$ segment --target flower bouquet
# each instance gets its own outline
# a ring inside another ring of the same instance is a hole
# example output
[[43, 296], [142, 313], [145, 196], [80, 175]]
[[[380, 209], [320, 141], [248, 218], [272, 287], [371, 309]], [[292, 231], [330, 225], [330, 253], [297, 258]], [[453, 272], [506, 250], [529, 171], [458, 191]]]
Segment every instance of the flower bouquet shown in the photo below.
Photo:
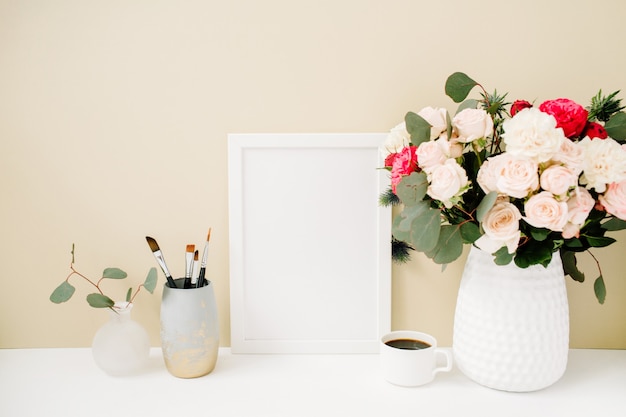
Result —
[[[576, 265], [576, 253], [611, 244], [616, 241], [605, 233], [626, 228], [626, 117], [616, 91], [606, 97], [600, 91], [586, 108], [569, 99], [562, 98], [545, 101], [538, 106], [522, 99], [506, 104], [506, 94], [488, 93], [479, 83], [458, 71], [447, 78], [445, 92], [459, 106], [452, 117], [444, 108], [426, 107], [417, 113], [407, 112], [404, 122], [392, 129], [384, 145], [385, 167], [391, 173], [391, 188], [379, 198], [382, 205], [400, 204], [401, 208], [392, 225], [392, 246], [394, 261], [407, 261], [411, 250], [417, 250], [444, 267], [462, 254], [463, 244], [472, 244], [492, 255], [496, 264], [503, 265], [513, 262], [522, 268], [537, 264], [547, 266], [555, 251], [560, 251], [565, 273], [581, 283], [585, 277]], [[605, 302], [606, 290], [599, 263], [594, 256], [599, 273], [593, 285], [599, 303]], [[466, 99], [475, 86], [480, 89], [480, 99]]]

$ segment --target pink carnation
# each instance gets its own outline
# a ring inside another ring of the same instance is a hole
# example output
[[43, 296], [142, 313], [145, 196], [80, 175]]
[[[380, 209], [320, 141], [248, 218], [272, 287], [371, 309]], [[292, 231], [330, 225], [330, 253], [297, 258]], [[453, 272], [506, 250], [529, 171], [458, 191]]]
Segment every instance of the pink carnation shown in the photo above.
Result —
[[392, 191], [396, 194], [396, 188], [404, 176], [409, 175], [413, 172], [418, 171], [417, 157], [416, 154], [417, 147], [413, 146], [404, 147], [400, 152], [399, 151], [393, 159], [392, 165], [391, 176]]

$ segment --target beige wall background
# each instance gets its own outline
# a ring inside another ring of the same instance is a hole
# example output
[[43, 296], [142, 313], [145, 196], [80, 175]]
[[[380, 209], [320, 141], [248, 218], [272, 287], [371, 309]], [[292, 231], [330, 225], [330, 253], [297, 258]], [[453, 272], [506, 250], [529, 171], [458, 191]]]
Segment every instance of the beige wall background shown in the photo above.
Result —
[[[575, 1], [570, 0], [517, 2], [445, 0], [436, 2], [351, 0], [179, 1], [162, 0], [108, 1], [60, 0], [0, 1], [0, 348], [89, 346], [96, 329], [107, 320], [107, 311], [90, 309], [83, 298], [92, 290], [75, 279], [77, 294], [67, 304], [53, 305], [47, 297], [69, 272], [71, 244], [76, 243], [76, 267], [96, 279], [104, 267], [117, 266], [129, 272], [128, 280], [104, 284], [114, 298], [123, 299], [129, 283], [140, 284], [155, 262], [144, 236], [156, 237], [172, 270], [183, 271], [185, 244], [201, 243], [212, 226], [209, 278], [214, 282], [219, 306], [222, 345], [229, 346], [229, 310], [227, 136], [228, 132], [386, 132], [401, 120], [407, 110], [417, 111], [426, 105], [455, 107], [442, 91], [447, 75], [463, 70], [490, 90], [509, 91], [509, 99], [543, 100], [565, 96], [585, 104], [600, 88], [607, 93], [626, 87], [623, 20], [626, 16], [626, 3], [620, 0]], [[580, 257], [589, 279], [581, 284], [568, 280], [572, 347], [626, 348], [626, 284], [624, 255], [626, 234], [621, 233], [617, 245], [596, 251], [609, 292], [605, 305], [597, 304], [592, 288], [597, 271], [591, 257]], [[426, 330], [439, 338], [442, 345], [450, 345], [455, 301], [463, 262], [454, 263], [444, 272], [418, 254], [410, 264], [393, 268], [393, 327]], [[154, 295], [140, 293], [132, 316], [149, 330], [153, 346], [159, 346], [159, 304], [164, 277], [159, 270], [159, 287]]]

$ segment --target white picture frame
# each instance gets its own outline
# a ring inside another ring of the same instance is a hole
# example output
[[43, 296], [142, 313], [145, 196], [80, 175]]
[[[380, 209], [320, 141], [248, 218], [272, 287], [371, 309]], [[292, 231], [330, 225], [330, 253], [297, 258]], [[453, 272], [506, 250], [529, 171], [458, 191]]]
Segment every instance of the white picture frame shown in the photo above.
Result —
[[387, 135], [377, 133], [341, 134], [283, 134], [228, 134], [231, 349], [233, 353], [377, 353], [380, 336], [391, 330], [391, 208], [378, 205], [379, 194], [389, 187], [389, 172], [381, 168], [384, 163], [379, 149]]

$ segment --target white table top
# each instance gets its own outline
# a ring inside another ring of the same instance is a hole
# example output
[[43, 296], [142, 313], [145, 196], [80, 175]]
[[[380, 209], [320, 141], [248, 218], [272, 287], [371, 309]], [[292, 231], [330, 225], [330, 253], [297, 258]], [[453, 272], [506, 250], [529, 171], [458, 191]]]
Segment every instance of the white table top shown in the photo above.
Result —
[[172, 377], [165, 368], [159, 347], [151, 350], [149, 368], [140, 374], [126, 377], [112, 377], [105, 374], [95, 365], [89, 348], [68, 349], [0, 349], [0, 417], [78, 416], [83, 417], [116, 416], [326, 416], [359, 416], [420, 415], [438, 416], [523, 417], [626, 416], [626, 350], [571, 350], [567, 371], [560, 381], [547, 389], [530, 393], [506, 393], [483, 387], [469, 380], [456, 369], [449, 373], [438, 374], [432, 383], [423, 387], [407, 388], [390, 385], [380, 377], [378, 355], [372, 354], [345, 355], [232, 355], [229, 348], [221, 348], [215, 370], [207, 376], [189, 380]]

